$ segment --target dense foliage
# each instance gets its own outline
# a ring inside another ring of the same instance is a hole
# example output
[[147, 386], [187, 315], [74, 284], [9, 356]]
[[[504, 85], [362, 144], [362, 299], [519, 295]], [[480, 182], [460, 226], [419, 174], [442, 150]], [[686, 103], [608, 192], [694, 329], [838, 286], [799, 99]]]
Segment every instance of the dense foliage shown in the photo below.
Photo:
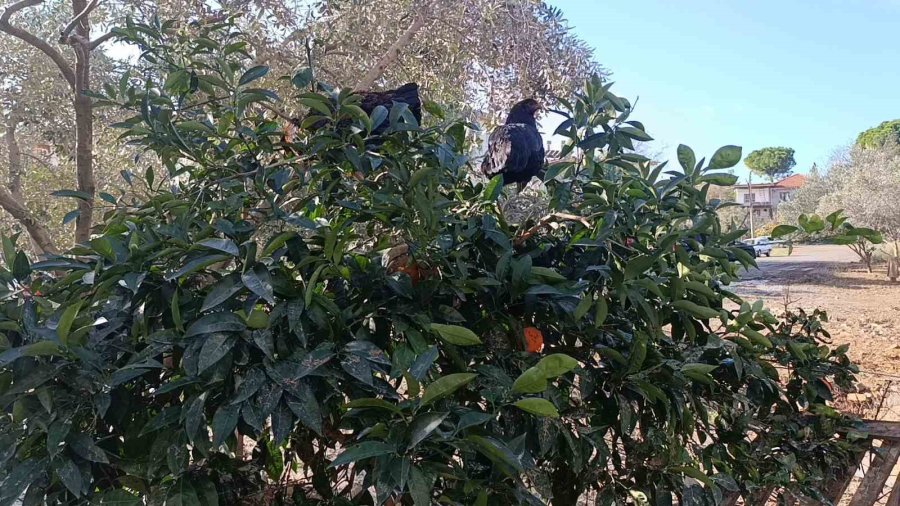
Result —
[[889, 144], [895, 144], [900, 142], [900, 120], [893, 120], [889, 121], [885, 121], [878, 125], [862, 132], [857, 136], [856, 145], [862, 148], [879, 148]]
[[768, 147], [753, 151], [744, 160], [745, 165], [755, 174], [765, 177], [770, 181], [774, 181], [780, 177], [789, 175], [796, 163], [793, 149], [784, 147]]
[[[734, 176], [717, 171], [739, 163], [741, 149], [730, 145], [701, 161], [684, 145], [678, 151], [682, 170], [668, 171], [631, 152], [634, 142], [650, 139], [641, 123], [630, 119], [631, 105], [595, 78], [569, 100], [560, 100], [565, 157], [579, 147], [579, 155], [550, 166], [546, 176], [552, 214], [538, 221], [510, 224], [499, 210], [500, 181], [474, 182], [466, 133], [471, 127], [430, 106], [434, 127], [420, 128], [401, 105], [363, 115], [348, 91], [309, 92], [308, 73], [294, 75], [298, 101], [315, 113], [304, 125], [325, 121], [334, 126], [287, 133], [272, 113], [281, 99], [256, 84], [268, 69], [250, 66], [239, 33], [226, 23], [207, 26], [129, 25], [120, 33], [143, 50], [142, 81], [107, 90], [103, 103], [133, 112], [118, 126], [129, 143], [155, 153], [171, 177], [122, 173], [129, 183], [151, 192], [147, 201], [116, 197], [99, 235], [65, 255], [34, 264], [7, 239], [3, 244], [0, 380], [0, 504], [69, 503], [89, 499], [99, 504], [233, 504], [243, 502], [314, 504], [574, 504], [583, 493], [595, 493], [599, 504], [712, 504], [726, 495], [772, 486], [814, 496], [835, 463], [841, 467], [853, 441], [834, 437], [847, 422], [827, 405], [833, 382], [846, 387], [854, 370], [842, 348], [829, 349], [821, 312], [773, 316], [758, 303], [745, 303], [727, 288], [753, 260], [729, 243], [742, 232], [723, 233], [707, 195], [711, 185], [734, 184]], [[386, 121], [391, 127], [380, 139], [367, 134]]]

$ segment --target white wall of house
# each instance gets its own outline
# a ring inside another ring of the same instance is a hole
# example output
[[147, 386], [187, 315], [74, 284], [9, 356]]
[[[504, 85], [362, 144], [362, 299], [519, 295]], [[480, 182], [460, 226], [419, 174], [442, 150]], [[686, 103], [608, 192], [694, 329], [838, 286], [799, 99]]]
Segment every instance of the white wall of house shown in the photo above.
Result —
[[751, 197], [751, 192], [746, 187], [744, 188], [737, 187], [735, 190], [736, 194], [736, 202], [742, 204], [749, 204], [751, 201], [757, 204], [763, 204], [768, 205], [773, 201], [771, 188], [753, 188], [752, 193], [752, 200]]

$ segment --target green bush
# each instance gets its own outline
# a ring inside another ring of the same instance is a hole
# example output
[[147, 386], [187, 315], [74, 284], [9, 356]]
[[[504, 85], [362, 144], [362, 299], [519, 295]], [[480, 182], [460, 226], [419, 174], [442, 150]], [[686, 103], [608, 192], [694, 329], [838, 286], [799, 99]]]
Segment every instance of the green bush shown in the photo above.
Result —
[[[828, 349], [822, 313], [788, 315], [781, 320], [728, 291], [732, 280], [753, 260], [728, 244], [742, 233], [723, 234], [707, 194], [710, 184], [733, 184], [733, 176], [715, 171], [738, 164], [741, 148], [723, 147], [706, 163], [680, 146], [681, 171], [667, 171], [631, 151], [633, 141], [648, 139], [642, 124], [629, 119], [631, 105], [596, 79], [559, 108], [567, 118], [558, 130], [581, 155], [549, 167], [546, 177], [553, 214], [537, 222], [510, 225], [498, 210], [501, 186], [471, 182], [470, 126], [429, 105], [431, 127], [420, 127], [400, 104], [365, 115], [348, 91], [301, 92], [293, 98], [330, 126], [289, 136], [273, 113], [281, 99], [260, 84], [268, 69], [253, 66], [231, 24], [181, 27], [128, 24], [119, 35], [140, 46], [146, 67], [139, 81], [128, 76], [96, 97], [104, 104], [134, 110], [134, 117], [119, 125], [126, 140], [155, 154], [170, 176], [123, 174], [130, 184], [146, 186], [154, 196], [145, 202], [116, 199], [96, 238], [62, 256], [33, 264], [6, 239], [0, 326], [0, 403], [7, 411], [0, 419], [0, 505], [24, 495], [25, 504], [91, 502], [98, 504], [233, 504], [243, 502], [314, 504], [573, 504], [582, 493], [597, 492], [599, 504], [712, 504], [726, 495], [772, 486], [812, 495], [853, 446], [834, 434], [850, 423], [829, 407], [830, 381], [846, 386], [854, 378], [844, 348]], [[309, 90], [311, 72], [304, 70], [291, 78], [300, 90]], [[367, 133], [384, 121], [391, 126], [383, 139], [369, 139]], [[385, 263], [383, 250], [406, 251]]]

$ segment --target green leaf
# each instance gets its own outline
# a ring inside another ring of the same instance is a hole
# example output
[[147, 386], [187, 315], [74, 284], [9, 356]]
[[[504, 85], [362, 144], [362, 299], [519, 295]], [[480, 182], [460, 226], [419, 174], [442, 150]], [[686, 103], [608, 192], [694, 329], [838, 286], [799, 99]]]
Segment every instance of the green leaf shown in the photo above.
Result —
[[244, 288], [243, 283], [237, 279], [237, 273], [224, 277], [214, 284], [204, 299], [200, 312], [205, 312], [218, 306], [228, 300]]
[[298, 387], [290, 393], [297, 396], [298, 402], [288, 400], [288, 406], [294, 413], [302, 424], [313, 431], [320, 436], [324, 436], [324, 428], [322, 410], [314, 392], [307, 382], [301, 382]]
[[716, 365], [700, 363], [686, 363], [681, 366], [681, 371], [685, 373], [692, 372], [690, 373], [708, 374], [717, 368], [718, 366]]
[[825, 223], [822, 218], [816, 215], [809, 216], [801, 215], [798, 220], [801, 227], [807, 234], [813, 234], [824, 230], [826, 227]]
[[654, 140], [644, 131], [640, 129], [634, 127], [628, 126], [622, 126], [617, 129], [617, 133], [621, 133], [630, 138], [640, 141], [645, 142]]
[[184, 332], [183, 321], [181, 314], [180, 298], [179, 291], [176, 289], [173, 294], [172, 298], [170, 302], [170, 309], [171, 315], [177, 331]]
[[686, 145], [680, 144], [677, 148], [677, 158], [685, 173], [690, 173], [694, 168], [696, 164], [696, 160], [695, 155], [692, 149]]
[[344, 404], [344, 410], [370, 408], [381, 409], [398, 414], [402, 414], [402, 410], [394, 404], [388, 402], [382, 399], [374, 398], [363, 398], [359, 399], [355, 399]]
[[555, 406], [547, 400], [542, 398], [533, 397], [522, 399], [514, 403], [514, 406], [522, 410], [532, 414], [545, 417], [558, 418], [559, 414]]
[[633, 279], [639, 276], [650, 268], [655, 263], [656, 259], [654, 256], [640, 255], [629, 260], [625, 267], [624, 272], [626, 279]]
[[368, 441], [349, 447], [334, 459], [328, 468], [332, 468], [370, 458], [393, 453], [396, 451], [396, 446], [382, 442]]
[[511, 389], [515, 393], [542, 393], [547, 387], [547, 378], [544, 371], [536, 367], [531, 367], [522, 373], [514, 382]]
[[502, 193], [503, 187], [503, 175], [497, 175], [492, 178], [485, 187], [482, 196], [483, 201], [492, 202], [497, 200]]
[[443, 421], [448, 415], [448, 413], [441, 413], [433, 412], [418, 416], [413, 422], [410, 427], [410, 436], [409, 448], [413, 448], [430, 435]]
[[608, 304], [606, 300], [601, 296], [596, 300], [594, 322], [595, 327], [600, 327], [605, 321], [607, 317], [608, 313]]
[[555, 378], [575, 369], [579, 364], [577, 360], [565, 354], [558, 353], [549, 355], [541, 359], [535, 367], [541, 371], [547, 379]]
[[275, 304], [273, 289], [271, 279], [267, 268], [262, 264], [257, 264], [253, 269], [242, 274], [241, 278], [244, 284], [250, 291], [271, 304]]
[[221, 332], [239, 332], [246, 329], [245, 323], [236, 314], [229, 312], [218, 312], [205, 315], [189, 326], [184, 336], [185, 338], [200, 335]]
[[266, 75], [269, 71], [269, 67], [261, 65], [250, 68], [240, 77], [238, 84], [240, 86], [245, 85]]
[[433, 478], [425, 474], [421, 469], [416, 466], [410, 467], [410, 475], [408, 485], [410, 494], [413, 500], [414, 506], [431, 506], [432, 502]]
[[68, 346], [68, 337], [73, 323], [83, 302], [79, 301], [67, 307], [61, 316], [56, 331], [57, 335], [61, 343]]
[[594, 301], [592, 296], [589, 292], [582, 295], [582, 296], [573, 314], [573, 318], [577, 321], [581, 320], [590, 308]]
[[742, 149], [740, 146], [728, 145], [720, 148], [716, 151], [710, 160], [709, 164], [709, 168], [714, 169], [720, 169], [733, 167], [740, 162], [742, 154]]
[[629, 357], [628, 373], [631, 374], [635, 373], [641, 370], [647, 355], [647, 350], [648, 336], [642, 332], [636, 332], [632, 344]]
[[215, 413], [211, 424], [213, 435], [213, 444], [217, 447], [222, 445], [233, 433], [238, 421], [240, 412], [241, 404], [226, 404], [220, 406]]
[[429, 349], [419, 355], [412, 364], [409, 369], [409, 373], [416, 381], [422, 381], [439, 355], [439, 351], [437, 346], [431, 346]]
[[500, 469], [506, 474], [520, 473], [524, 471], [523, 467], [519, 459], [514, 452], [501, 442], [493, 438], [474, 435], [470, 435], [466, 439], [474, 444], [477, 450], [495, 463], [500, 465]]
[[165, 276], [166, 280], [170, 281], [198, 271], [207, 267], [213, 264], [227, 260], [231, 258], [230, 256], [220, 255], [206, 255], [201, 257], [195, 258], [189, 261], [177, 270]]
[[80, 497], [83, 485], [81, 472], [76, 464], [69, 458], [63, 457], [62, 460], [55, 465], [55, 471], [60, 480], [70, 492], [77, 497]]
[[703, 175], [696, 180], [700, 183], [708, 183], [719, 186], [731, 186], [737, 183], [738, 179], [738, 176], [728, 173], [711, 173]]
[[475, 379], [478, 375], [474, 373], [454, 373], [440, 378], [428, 385], [421, 400], [420, 405], [424, 406], [446, 396], [463, 387], [470, 382]]
[[233, 256], [239, 256], [239, 251], [237, 246], [231, 239], [210, 238], [200, 241], [197, 245], [220, 251]]
[[13, 262], [12, 273], [16, 280], [23, 281], [31, 274], [32, 270], [30, 263], [26, 254], [22, 251], [18, 251]]
[[475, 333], [468, 329], [460, 326], [432, 323], [429, 328], [440, 336], [444, 340], [452, 344], [460, 346], [469, 346], [483, 343]]
[[92, 462], [97, 462], [107, 464], [110, 463], [105, 453], [101, 448], [95, 444], [93, 440], [88, 434], [82, 433], [75, 433], [68, 436], [67, 440], [71, 449], [78, 455], [83, 458]]
[[[51, 341], [39, 341], [19, 348], [14, 348], [7, 351], [20, 350], [22, 356], [30, 357], [59, 356], [62, 354], [62, 350], [58, 343]], [[2, 359], [0, 359], [0, 365], [5, 365]]]
[[140, 498], [122, 489], [116, 489], [112, 490], [107, 490], [94, 496], [93, 500], [91, 501], [92, 506], [142, 506], [143, 502]]
[[312, 82], [314, 78], [313, 69], [309, 67], [304, 67], [292, 75], [291, 82], [296, 88], [300, 89], [304, 89], [308, 87]]
[[702, 306], [687, 300], [677, 300], [672, 302], [673, 307], [680, 312], [687, 313], [697, 318], [704, 319], [717, 318], [721, 315], [718, 310], [706, 306]]
[[62, 190], [58, 190], [51, 193], [51, 196], [60, 197], [68, 197], [75, 198], [86, 201], [89, 201], [93, 200], [92, 195], [86, 192], [73, 190], [64, 189]]
[[233, 348], [237, 338], [235, 336], [222, 333], [213, 333], [207, 338], [202, 347], [199, 358], [197, 374], [200, 374], [220, 360]]

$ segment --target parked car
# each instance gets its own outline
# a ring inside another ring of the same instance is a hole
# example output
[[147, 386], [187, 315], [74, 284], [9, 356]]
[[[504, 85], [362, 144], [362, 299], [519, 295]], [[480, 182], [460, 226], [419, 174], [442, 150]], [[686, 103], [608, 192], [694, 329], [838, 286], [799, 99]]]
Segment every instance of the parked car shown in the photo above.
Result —
[[[751, 257], [756, 258], [758, 255], [755, 246], [740, 241], [736, 241], [728, 246], [738, 248], [748, 253]], [[738, 259], [729, 251], [728, 256], [729, 261], [735, 261]]]
[[758, 237], [747, 240], [746, 243], [754, 247], [756, 257], [757, 256], [763, 256], [763, 255], [767, 257], [771, 256], [772, 248], [773, 250], [774, 242], [768, 237]]

